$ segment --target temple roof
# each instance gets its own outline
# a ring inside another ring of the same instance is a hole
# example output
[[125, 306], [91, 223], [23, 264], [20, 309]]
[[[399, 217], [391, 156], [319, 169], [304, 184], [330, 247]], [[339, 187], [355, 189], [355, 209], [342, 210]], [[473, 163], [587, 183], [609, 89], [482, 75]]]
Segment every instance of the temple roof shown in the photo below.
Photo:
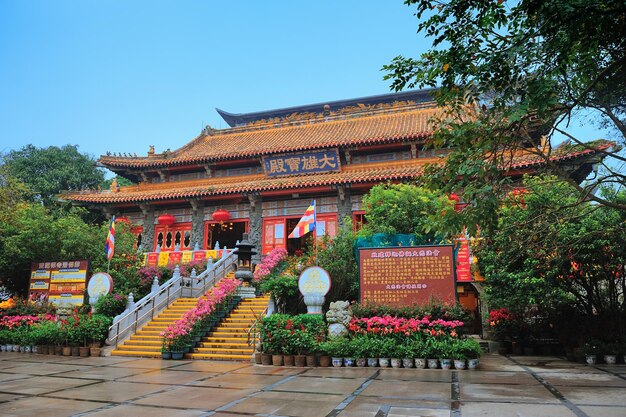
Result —
[[432, 104], [417, 104], [413, 102], [395, 102], [372, 105], [359, 105], [355, 107], [345, 107], [328, 115], [320, 114], [297, 113], [285, 118], [260, 120], [246, 126], [220, 130], [207, 129], [198, 137], [178, 150], [145, 157], [128, 157], [105, 155], [98, 162], [114, 171], [122, 169], [145, 169], [210, 163], [223, 160], [252, 158], [270, 154], [335, 147], [384, 144], [412, 140], [426, 139], [432, 132], [429, 119], [440, 111]]
[[247, 113], [230, 113], [217, 108], [216, 110], [229, 126], [234, 127], [246, 125], [264, 120], [280, 118], [284, 118], [294, 114], [323, 114], [325, 108], [332, 112], [336, 112], [342, 109], [358, 106], [370, 106], [380, 104], [389, 104], [399, 101], [410, 101], [416, 103], [425, 103], [432, 102], [434, 89], [425, 89], [423, 90], [409, 91], [342, 100], [305, 105], [264, 111]]
[[[441, 162], [442, 158], [418, 158], [391, 162], [343, 165], [341, 172], [324, 173], [287, 177], [268, 177], [263, 174], [203, 179], [199, 180], [161, 183], [155, 184], [143, 183], [135, 186], [121, 187], [119, 192], [106, 191], [102, 192], [91, 191], [63, 194], [62, 199], [89, 204], [113, 204], [138, 203], [199, 198], [217, 196], [226, 196], [236, 194], [285, 190], [300, 190], [316, 187], [408, 180], [416, 178], [422, 174], [425, 164]], [[580, 145], [558, 147], [552, 150], [549, 160], [559, 163], [594, 156], [611, 147], [615, 143], [607, 141], [594, 141], [591, 148]], [[522, 172], [526, 169], [533, 169], [546, 163], [545, 158], [538, 153], [528, 153], [515, 156], [509, 168]]]

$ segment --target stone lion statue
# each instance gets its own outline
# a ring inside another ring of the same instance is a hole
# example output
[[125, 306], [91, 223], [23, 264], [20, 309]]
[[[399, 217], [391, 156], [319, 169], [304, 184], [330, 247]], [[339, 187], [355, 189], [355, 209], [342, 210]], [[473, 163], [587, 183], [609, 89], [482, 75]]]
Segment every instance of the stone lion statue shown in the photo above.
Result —
[[329, 338], [333, 338], [347, 335], [348, 331], [348, 325], [352, 317], [352, 313], [350, 309], [350, 303], [347, 301], [339, 301], [335, 302], [331, 302], [330, 305], [329, 310], [326, 314], [329, 332]]

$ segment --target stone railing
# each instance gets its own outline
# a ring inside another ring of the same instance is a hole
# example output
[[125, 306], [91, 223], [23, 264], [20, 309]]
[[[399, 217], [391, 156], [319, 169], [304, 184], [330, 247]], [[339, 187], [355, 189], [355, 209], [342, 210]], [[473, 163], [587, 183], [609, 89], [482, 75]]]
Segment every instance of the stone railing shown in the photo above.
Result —
[[150, 293], [135, 303], [131, 292], [125, 311], [113, 319], [113, 323], [109, 330], [106, 344], [115, 347], [128, 338], [144, 325], [151, 321], [154, 317], [180, 297], [198, 297], [209, 289], [218, 281], [236, 268], [237, 257], [233, 250], [225, 251], [223, 257], [215, 263], [210, 259], [206, 270], [197, 276], [194, 269], [190, 277], [182, 277], [177, 265], [172, 278], [160, 285], [156, 276]]

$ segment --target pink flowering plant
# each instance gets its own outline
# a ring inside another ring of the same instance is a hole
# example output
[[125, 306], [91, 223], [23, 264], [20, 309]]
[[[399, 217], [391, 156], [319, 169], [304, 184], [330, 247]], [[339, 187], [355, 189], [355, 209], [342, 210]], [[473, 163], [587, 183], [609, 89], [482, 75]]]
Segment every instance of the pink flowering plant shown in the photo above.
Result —
[[4, 316], [0, 318], [0, 329], [3, 328], [9, 330], [25, 326], [31, 326], [35, 324], [47, 321], [56, 321], [56, 315], [47, 314], [42, 315], [24, 315], [8, 316]]
[[420, 319], [416, 318], [407, 318], [392, 316], [376, 316], [365, 318], [353, 318], [350, 322], [348, 327], [349, 331], [355, 334], [371, 334], [384, 335], [411, 336], [416, 333], [421, 333], [427, 336], [435, 337], [440, 336], [458, 337], [457, 329], [463, 326], [463, 322], [456, 320], [450, 320], [438, 319], [432, 320], [427, 316]]
[[169, 326], [160, 334], [162, 338], [162, 351], [181, 351], [191, 343], [192, 337], [204, 328], [216, 310], [234, 296], [241, 282], [233, 277], [229, 277], [221, 280], [212, 288], [207, 291], [198, 301], [195, 307], [184, 314], [182, 318]]
[[270, 253], [263, 258], [261, 264], [257, 265], [254, 274], [254, 281], [259, 282], [263, 280], [271, 274], [283, 269], [287, 264], [287, 253], [286, 249], [282, 248], [274, 248]]

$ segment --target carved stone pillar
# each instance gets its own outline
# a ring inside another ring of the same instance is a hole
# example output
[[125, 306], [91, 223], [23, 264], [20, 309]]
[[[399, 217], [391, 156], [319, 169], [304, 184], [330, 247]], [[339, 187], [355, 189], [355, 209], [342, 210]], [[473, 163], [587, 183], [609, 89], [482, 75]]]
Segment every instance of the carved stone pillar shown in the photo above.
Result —
[[196, 242], [201, 249], [204, 247], [204, 205], [202, 201], [196, 200], [191, 200], [190, 203], [192, 207], [192, 219], [191, 242], [192, 249], [195, 246]]
[[144, 252], [152, 252], [154, 249], [155, 219], [155, 215], [154, 208], [148, 205], [141, 205], [140, 207], [143, 213], [144, 218], [143, 225], [142, 237], [141, 250]]
[[252, 263], [260, 264], [261, 258], [261, 249], [262, 227], [263, 222], [262, 215], [261, 196], [249, 193], [248, 198], [250, 203], [249, 218], [249, 241], [254, 244], [257, 254], [252, 256]]
[[338, 189], [338, 197], [337, 214], [340, 227], [344, 225], [344, 221], [346, 217], [352, 219], [352, 204], [351, 199], [350, 188], [341, 184]]

